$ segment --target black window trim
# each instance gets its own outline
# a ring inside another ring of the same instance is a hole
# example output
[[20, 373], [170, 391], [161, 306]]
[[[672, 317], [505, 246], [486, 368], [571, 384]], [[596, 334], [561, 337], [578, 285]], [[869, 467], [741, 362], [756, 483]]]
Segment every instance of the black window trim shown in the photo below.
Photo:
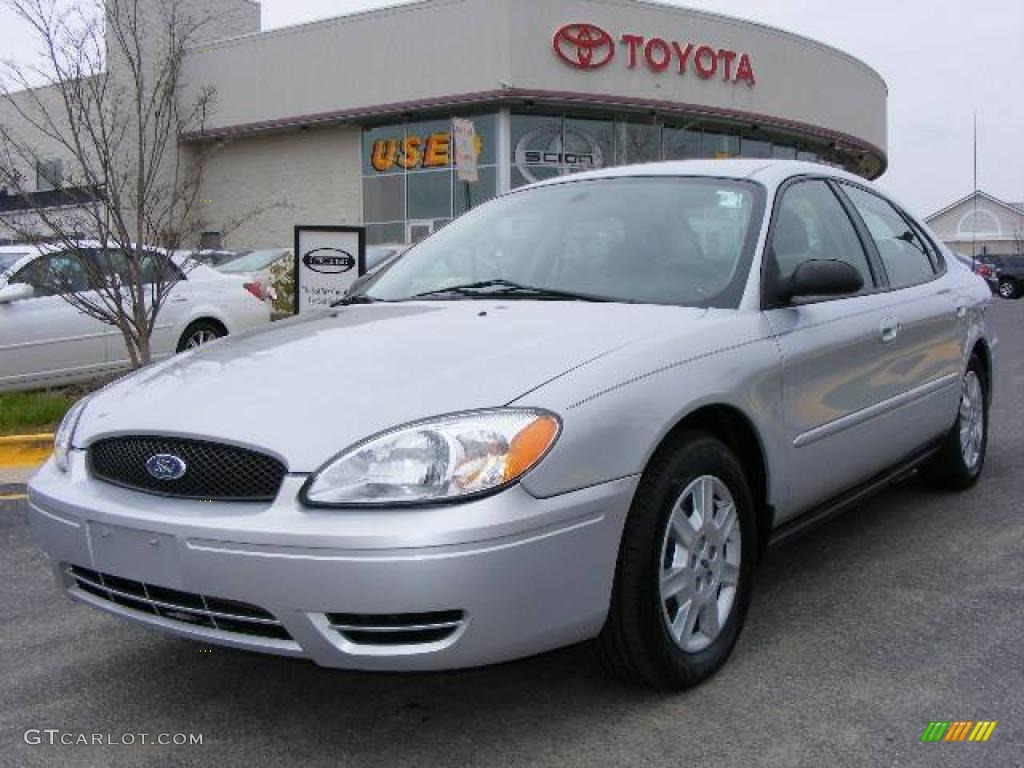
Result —
[[830, 189], [849, 219], [864, 252], [874, 283], [874, 288], [847, 296], [825, 297], [816, 300], [801, 302], [800, 306], [807, 306], [861, 298], [891, 292], [890, 284], [873, 240], [867, 234], [866, 228], [860, 220], [852, 216], [848, 200], [834, 188], [835, 177], [822, 174], [804, 174], [788, 178], [777, 188], [772, 205], [772, 215], [762, 254], [760, 278], [761, 310], [766, 311], [777, 309], [791, 308], [793, 305], [787, 302], [779, 302], [772, 294], [768, 281], [768, 268], [770, 261], [775, 258], [772, 245], [781, 209], [782, 197], [795, 185], [811, 181], [821, 181]]
[[[843, 186], [853, 187], [873, 196], [889, 205], [922, 240], [931, 251], [924, 254], [928, 260], [932, 273], [930, 278], [911, 284], [900, 286], [890, 286], [888, 290], [892, 292], [911, 289], [930, 284], [945, 275], [948, 270], [945, 258], [941, 256], [941, 263], [935, 263], [940, 257], [941, 251], [937, 248], [931, 238], [927, 237], [922, 227], [898, 205], [878, 191], [863, 184], [856, 183], [846, 179], [834, 178], [833, 182], [839, 188], [840, 194], [849, 202], [852, 215], [870, 236], [870, 231], [852, 200], [847, 196]], [[870, 241], [873, 252], [877, 255], [880, 263], [884, 263], [878, 250], [876, 243], [872, 235]]]

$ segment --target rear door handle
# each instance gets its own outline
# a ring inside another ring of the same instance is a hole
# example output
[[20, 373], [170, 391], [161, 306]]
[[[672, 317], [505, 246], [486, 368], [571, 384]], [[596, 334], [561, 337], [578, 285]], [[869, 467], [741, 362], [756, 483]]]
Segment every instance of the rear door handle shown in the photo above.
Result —
[[888, 344], [894, 342], [898, 337], [901, 330], [901, 326], [898, 320], [894, 319], [887, 319], [882, 321], [880, 328], [879, 335], [880, 339], [883, 344]]

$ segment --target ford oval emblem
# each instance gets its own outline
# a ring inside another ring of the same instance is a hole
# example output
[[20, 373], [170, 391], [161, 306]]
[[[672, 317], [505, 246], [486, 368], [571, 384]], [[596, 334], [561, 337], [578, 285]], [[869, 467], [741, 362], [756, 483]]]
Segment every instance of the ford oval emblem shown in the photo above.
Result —
[[187, 465], [182, 459], [176, 456], [168, 454], [157, 454], [148, 459], [145, 466], [149, 474], [154, 478], [161, 481], [174, 481], [183, 477], [187, 470]]
[[356, 265], [356, 259], [350, 254], [343, 250], [332, 248], [320, 248], [307, 253], [303, 258], [303, 264], [312, 271], [323, 274], [341, 274], [351, 271]]

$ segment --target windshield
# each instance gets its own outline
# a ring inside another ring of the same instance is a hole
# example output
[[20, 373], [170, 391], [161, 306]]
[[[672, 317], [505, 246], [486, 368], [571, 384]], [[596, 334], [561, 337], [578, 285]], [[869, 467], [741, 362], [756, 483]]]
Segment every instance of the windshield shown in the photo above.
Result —
[[743, 181], [680, 177], [646, 177], [580, 181], [530, 189], [503, 197], [463, 216], [408, 252], [402, 259], [367, 283], [358, 294], [364, 300], [399, 301], [425, 297], [448, 300], [493, 297], [535, 298], [547, 292], [547, 299], [568, 299], [574, 295], [611, 301], [723, 307], [738, 307], [746, 282], [765, 196], [760, 186]]
[[288, 251], [279, 250], [256, 251], [221, 264], [218, 269], [224, 272], [254, 272], [261, 271], [286, 255]]

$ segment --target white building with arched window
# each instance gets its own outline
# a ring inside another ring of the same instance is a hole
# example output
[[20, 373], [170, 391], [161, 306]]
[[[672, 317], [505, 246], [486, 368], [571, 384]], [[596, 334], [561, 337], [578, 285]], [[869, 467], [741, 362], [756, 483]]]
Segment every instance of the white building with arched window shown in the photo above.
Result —
[[979, 190], [935, 213], [926, 220], [937, 236], [953, 250], [969, 258], [991, 255], [1003, 255], [1024, 254], [1024, 203], [1008, 203]]

